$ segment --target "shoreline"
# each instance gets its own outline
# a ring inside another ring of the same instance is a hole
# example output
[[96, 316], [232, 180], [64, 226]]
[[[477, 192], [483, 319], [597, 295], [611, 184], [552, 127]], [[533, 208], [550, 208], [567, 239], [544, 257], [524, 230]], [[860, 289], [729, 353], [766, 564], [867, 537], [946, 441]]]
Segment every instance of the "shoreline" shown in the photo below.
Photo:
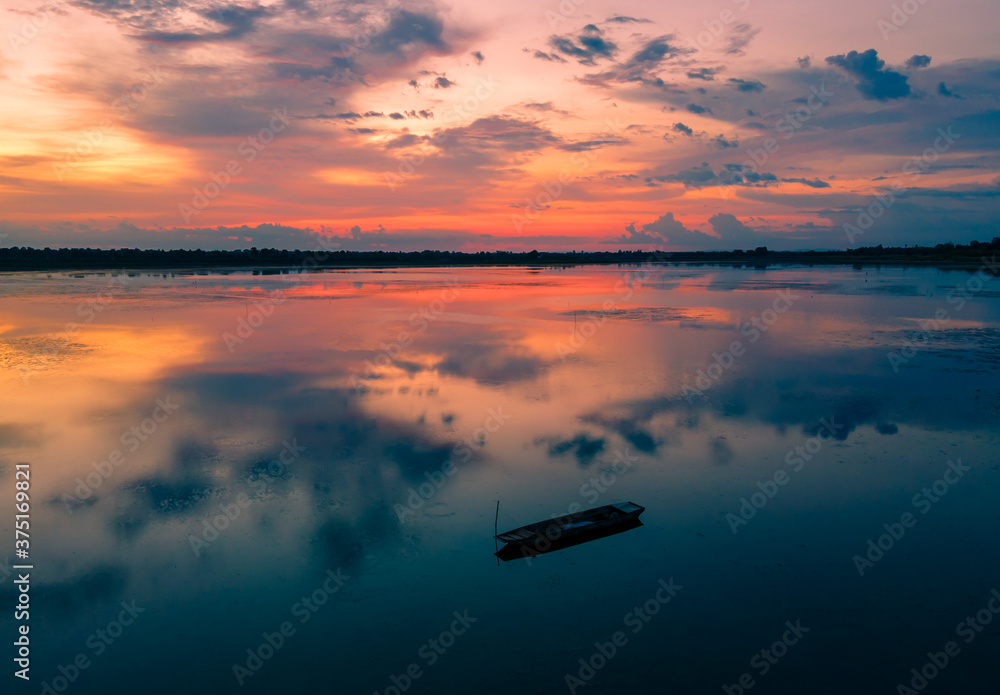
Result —
[[23, 272], [249, 272], [269, 274], [283, 274], [338, 270], [468, 267], [522, 267], [547, 268], [595, 265], [639, 265], [745, 267], [850, 265], [860, 267], [897, 266], [934, 267], [958, 270], [974, 270], [985, 265], [993, 275], [999, 274], [996, 257], [1000, 249], [1000, 238], [990, 243], [973, 243], [969, 245], [883, 249], [879, 247], [840, 251], [772, 251], [762, 248], [750, 251], [667, 252], [646, 251], [590, 252], [414, 252], [282, 251], [273, 249], [230, 251], [177, 250], [169, 251], [126, 249], [107, 250], [87, 249], [0, 249], [0, 275]]

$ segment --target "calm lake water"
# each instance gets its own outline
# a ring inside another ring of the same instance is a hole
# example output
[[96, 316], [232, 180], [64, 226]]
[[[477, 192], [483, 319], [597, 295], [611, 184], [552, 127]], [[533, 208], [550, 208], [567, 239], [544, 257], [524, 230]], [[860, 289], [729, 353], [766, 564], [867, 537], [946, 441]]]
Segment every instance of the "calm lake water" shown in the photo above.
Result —
[[[928, 677], [927, 693], [995, 693], [1000, 627], [998, 528], [1000, 524], [1000, 282], [967, 272], [925, 268], [657, 267], [349, 270], [302, 274], [127, 273], [21, 274], [0, 277], [0, 504], [4, 509], [0, 557], [15, 565], [12, 517], [16, 463], [31, 463], [31, 692], [113, 692], [490, 693], [891, 693]], [[646, 506], [641, 528], [539, 557], [498, 564], [492, 535], [498, 498], [500, 532], [575, 509], [628, 500]], [[0, 633], [7, 646], [15, 639], [13, 575], [4, 579]]]

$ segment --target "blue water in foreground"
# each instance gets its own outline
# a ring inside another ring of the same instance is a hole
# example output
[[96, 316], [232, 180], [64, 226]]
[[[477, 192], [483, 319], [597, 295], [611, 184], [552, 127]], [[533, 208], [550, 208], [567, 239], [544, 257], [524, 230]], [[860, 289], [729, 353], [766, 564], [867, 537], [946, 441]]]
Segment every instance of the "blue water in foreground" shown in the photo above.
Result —
[[[1000, 283], [968, 272], [926, 268], [678, 267], [351, 270], [304, 274], [123, 273], [21, 274], [0, 278], [0, 507], [5, 508], [0, 556], [15, 564], [12, 513], [16, 463], [31, 463], [31, 685], [8, 692], [276, 693], [892, 693], [927, 676], [927, 693], [995, 693], [1000, 630], [998, 527], [1000, 523]], [[493, 535], [497, 499], [500, 531], [579, 509], [628, 499], [646, 507], [641, 528], [536, 558], [497, 564]], [[0, 588], [6, 684], [13, 680], [15, 576]]]

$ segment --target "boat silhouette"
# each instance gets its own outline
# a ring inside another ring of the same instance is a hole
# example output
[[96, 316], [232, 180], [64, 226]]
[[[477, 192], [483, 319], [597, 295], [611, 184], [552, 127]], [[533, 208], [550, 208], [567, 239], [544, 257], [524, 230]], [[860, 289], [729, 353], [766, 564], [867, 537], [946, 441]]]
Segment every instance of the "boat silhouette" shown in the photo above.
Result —
[[643, 525], [639, 517], [646, 508], [630, 502], [607, 505], [544, 521], [533, 523], [496, 535], [497, 540], [504, 541], [505, 545], [494, 554], [503, 561], [536, 556], [570, 547], [627, 531]]

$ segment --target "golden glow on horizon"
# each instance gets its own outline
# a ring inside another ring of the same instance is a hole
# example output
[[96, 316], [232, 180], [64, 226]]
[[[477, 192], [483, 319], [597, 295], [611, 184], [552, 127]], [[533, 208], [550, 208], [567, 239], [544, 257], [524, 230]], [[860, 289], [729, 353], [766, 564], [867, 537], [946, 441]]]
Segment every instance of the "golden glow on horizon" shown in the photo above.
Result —
[[316, 171], [315, 176], [325, 183], [344, 186], [359, 187], [386, 187], [386, 176], [381, 172], [353, 169], [324, 169]]
[[[956, 10], [922, 5], [920, 21], [876, 49], [892, 70], [918, 51], [934, 55], [930, 69], [905, 71], [917, 100], [863, 100], [853, 79], [825, 65], [824, 56], [867, 47], [855, 37], [857, 17], [882, 15], [862, 0], [845, 0], [842, 9], [813, 8], [829, 27], [822, 37], [775, 32], [789, 22], [789, 8], [732, 3], [736, 19], [769, 32], [770, 40], [755, 39], [737, 59], [724, 52], [729, 33], [699, 39], [714, 12], [704, 7], [590, 6], [551, 18], [526, 0], [492, 6], [454, 0], [441, 14], [447, 36], [436, 49], [373, 60], [366, 41], [354, 57], [373, 74], [336, 77], [305, 43], [279, 43], [300, 30], [339, 36], [340, 19], [319, 16], [308, 26], [276, 0], [267, 0], [269, 11], [254, 29], [225, 41], [182, 41], [184, 33], [225, 34], [226, 22], [182, 7], [163, 9], [164, 38], [146, 37], [119, 14], [98, 15], [69, 5], [52, 14], [24, 42], [11, 44], [0, 66], [5, 96], [0, 112], [8, 126], [0, 151], [0, 202], [6, 222], [50, 224], [72, 220], [107, 229], [123, 218], [149, 227], [215, 227], [266, 222], [331, 227], [338, 235], [355, 224], [404, 234], [436, 229], [465, 236], [466, 247], [559, 247], [561, 237], [576, 237], [568, 246], [600, 251], [632, 221], [640, 228], [670, 211], [688, 227], [712, 235], [704, 222], [716, 212], [729, 212], [773, 235], [790, 235], [805, 222], [831, 229], [831, 246], [844, 243], [834, 223], [803, 210], [846, 209], [880, 190], [879, 176], [920, 188], [992, 185], [996, 172], [957, 168], [956, 161], [979, 167], [970, 130], [931, 176], [910, 177], [901, 168], [928, 144], [918, 139], [882, 143], [892, 127], [934, 134], [917, 103], [943, 123], [988, 108], [971, 86], [970, 61], [996, 53], [988, 19], [997, 7], [974, 0], [961, 0], [978, 19], [961, 34], [929, 32], [924, 26], [947, 27]], [[835, 97], [760, 168], [782, 179], [821, 179], [828, 188], [787, 181], [761, 189], [686, 182], [680, 174], [707, 165], [716, 173], [747, 158], [809, 92], [810, 80], [830, 82]], [[237, 146], [260, 132], [259, 115], [284, 108], [293, 118], [255, 158], [195, 217], [184, 222], [176, 211], [234, 158]], [[590, 21], [619, 46], [615, 59], [544, 61], [533, 56], [556, 34], [575, 35]], [[662, 89], [620, 73], [644, 43], [671, 32], [673, 45], [695, 50], [661, 63]], [[453, 128], [460, 134], [439, 148], [420, 141], [407, 149], [386, 147], [402, 134], [422, 137]], [[601, 18], [603, 12], [640, 16], [648, 22], [617, 26]], [[520, 228], [510, 217], [526, 213], [525, 200], [540, 202], [541, 211]], [[742, 93], [728, 82], [760, 79], [766, 87]], [[712, 79], [695, 80], [687, 74], [697, 67], [722, 68]], [[939, 99], [937, 83], [951, 84], [963, 99]], [[412, 173], [392, 187], [384, 175], [412, 165]], [[28, 15], [8, 13], [12, 34], [18, 36]], [[798, 55], [811, 55], [814, 73], [796, 72]], [[475, 136], [462, 141], [461, 130], [482, 119]], [[132, 93], [142, 97], [122, 111], [121, 99]], [[610, 137], [620, 141], [601, 147], [592, 143]], [[673, 129], [678, 122], [693, 130], [687, 135]], [[713, 142], [720, 135], [739, 147]]]

